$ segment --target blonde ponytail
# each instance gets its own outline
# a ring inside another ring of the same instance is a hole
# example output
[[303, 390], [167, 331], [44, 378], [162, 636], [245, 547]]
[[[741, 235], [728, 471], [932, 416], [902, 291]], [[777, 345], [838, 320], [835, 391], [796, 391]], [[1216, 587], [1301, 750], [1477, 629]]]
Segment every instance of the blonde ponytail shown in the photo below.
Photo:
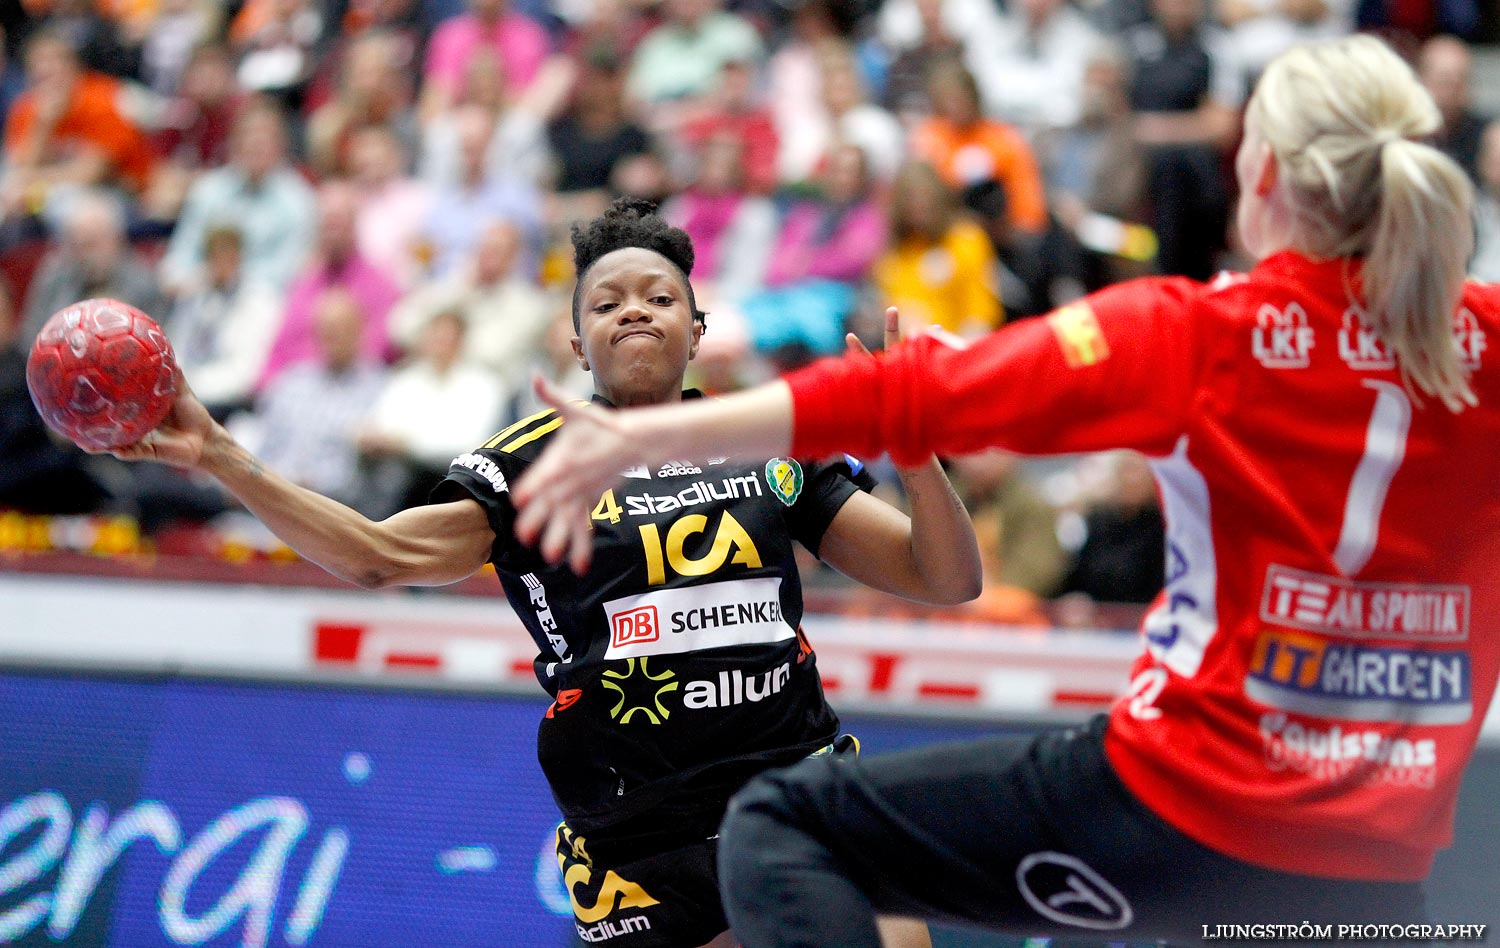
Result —
[[1419, 391], [1442, 401], [1452, 412], [1477, 403], [1453, 339], [1452, 323], [1473, 246], [1471, 206], [1474, 198], [1468, 177], [1453, 161], [1429, 145], [1398, 138], [1382, 145], [1381, 174], [1383, 198], [1370, 232], [1362, 283], [1371, 326], [1390, 347], [1407, 378]]
[[1275, 154], [1295, 215], [1295, 244], [1316, 257], [1364, 257], [1360, 288], [1366, 321], [1392, 351], [1409, 384], [1456, 412], [1477, 403], [1453, 339], [1453, 322], [1473, 245], [1473, 189], [1462, 169], [1435, 148], [1413, 139], [1436, 132], [1441, 120], [1437, 108], [1408, 66], [1378, 39], [1360, 36], [1294, 49], [1268, 66], [1250, 105], [1248, 114]]

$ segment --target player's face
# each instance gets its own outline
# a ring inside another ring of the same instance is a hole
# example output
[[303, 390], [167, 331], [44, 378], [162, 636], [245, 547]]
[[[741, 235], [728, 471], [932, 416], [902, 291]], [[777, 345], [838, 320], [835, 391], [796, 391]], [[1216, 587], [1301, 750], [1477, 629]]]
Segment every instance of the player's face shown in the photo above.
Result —
[[586, 274], [579, 301], [579, 332], [571, 342], [580, 364], [593, 374], [595, 391], [617, 406], [655, 404], [679, 398], [687, 363], [696, 355], [702, 326], [693, 320], [685, 281], [670, 262], [655, 252], [638, 248], [627, 248], [602, 256]]

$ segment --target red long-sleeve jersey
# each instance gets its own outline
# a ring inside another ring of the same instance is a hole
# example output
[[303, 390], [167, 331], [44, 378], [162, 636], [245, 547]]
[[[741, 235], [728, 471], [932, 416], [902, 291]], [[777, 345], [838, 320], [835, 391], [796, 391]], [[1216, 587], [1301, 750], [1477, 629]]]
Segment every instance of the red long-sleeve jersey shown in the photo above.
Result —
[[1128, 693], [1113, 707], [1106, 743], [1110, 761], [1129, 790], [1169, 823], [1216, 850], [1261, 866], [1318, 876], [1386, 880], [1424, 879], [1436, 851], [1450, 843], [1457, 790], [1500, 673], [1500, 355], [1488, 349], [1500, 328], [1500, 287], [1467, 285], [1452, 336], [1481, 403], [1457, 415], [1405, 386], [1388, 347], [1365, 327], [1350, 295], [1351, 266], [1282, 253], [1244, 274], [1206, 284], [1154, 278], [1113, 287], [1043, 318], [1004, 329], [964, 349], [924, 336], [878, 359], [826, 361], [791, 377], [796, 454], [814, 456], [838, 449], [915, 461], [933, 451], [955, 454], [996, 446], [1033, 454], [1133, 448], [1151, 455], [1168, 526], [1166, 588], [1143, 622], [1144, 649]]

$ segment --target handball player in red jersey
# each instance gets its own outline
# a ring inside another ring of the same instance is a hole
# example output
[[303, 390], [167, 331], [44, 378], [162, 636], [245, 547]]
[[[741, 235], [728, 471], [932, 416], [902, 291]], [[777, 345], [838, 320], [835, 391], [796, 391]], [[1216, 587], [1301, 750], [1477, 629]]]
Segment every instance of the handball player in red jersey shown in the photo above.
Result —
[[[565, 821], [558, 829], [557, 854], [581, 939], [620, 948], [728, 948], [735, 943], [723, 913], [716, 869], [717, 829], [733, 791], [758, 772], [813, 756], [841, 756], [853, 746], [824, 697], [813, 649], [801, 632], [802, 599], [793, 540], [861, 582], [919, 601], [957, 603], [977, 596], [981, 579], [977, 545], [967, 514], [931, 454], [899, 470], [911, 503], [911, 519], [864, 491], [869, 475], [847, 454], [828, 464], [782, 456], [713, 458], [696, 464], [665, 462], [632, 472], [625, 485], [601, 490], [590, 510], [594, 569], [576, 575], [516, 541], [509, 487], [569, 424], [551, 409], [520, 420], [454, 461], [428, 504], [376, 522], [264, 469], [183, 387], [166, 423], [117, 457], [155, 460], [210, 473], [293, 549], [337, 575], [367, 587], [450, 584], [493, 562], [511, 605], [537, 645], [536, 676], [555, 701], [539, 725], [538, 756]], [[578, 278], [573, 299], [575, 356], [593, 374], [596, 406], [650, 405], [698, 396], [681, 386], [706, 324], [688, 279], [695, 259], [690, 239], [640, 202], [622, 201], [572, 234]], [[886, 948], [928, 948], [925, 924], [885, 918]]]
[[653, 458], [721, 451], [889, 451], [898, 461], [996, 446], [1032, 454], [1132, 448], [1151, 456], [1169, 527], [1165, 590], [1144, 621], [1144, 648], [1125, 696], [1090, 726], [1025, 740], [1000, 739], [866, 760], [810, 761], [757, 778], [734, 799], [722, 830], [721, 867], [730, 921], [746, 948], [874, 946], [876, 910], [1038, 933], [1201, 941], [1205, 924], [1308, 921], [1316, 925], [1424, 922], [1423, 880], [1452, 835], [1456, 797], [1500, 672], [1500, 288], [1464, 282], [1472, 241], [1470, 184], [1456, 165], [1426, 143], [1440, 115], [1405, 63], [1374, 38], [1359, 37], [1290, 51], [1267, 68], [1249, 105], [1236, 170], [1242, 194], [1237, 224], [1258, 265], [1211, 284], [1156, 277], [1120, 285], [961, 349], [924, 337], [879, 357], [824, 362], [771, 385], [706, 405], [613, 414], [569, 409], [569, 429], [518, 487], [519, 532], [553, 558], [585, 559], [578, 496], [596, 496], [608, 472]]

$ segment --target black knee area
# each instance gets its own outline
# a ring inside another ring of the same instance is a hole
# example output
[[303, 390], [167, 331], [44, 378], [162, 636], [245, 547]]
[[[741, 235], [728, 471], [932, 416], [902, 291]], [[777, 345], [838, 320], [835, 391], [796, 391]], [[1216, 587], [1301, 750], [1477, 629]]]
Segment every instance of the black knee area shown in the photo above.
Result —
[[786, 799], [780, 787], [763, 775], [754, 778], [731, 799], [720, 827], [720, 840], [718, 859], [720, 877], [727, 884], [730, 879], [736, 880], [736, 884], [751, 884], [750, 878], [757, 873], [757, 856], [775, 845], [779, 827], [789, 814]]
[[791, 767], [767, 772], [752, 779], [731, 800], [720, 828], [719, 867], [721, 879], [736, 879], [739, 884], [747, 884], [750, 877], [765, 873], [770, 865], [805, 847], [811, 830], [808, 807], [814, 796], [809, 792], [812, 786], [827, 779], [828, 759], [809, 759]]

